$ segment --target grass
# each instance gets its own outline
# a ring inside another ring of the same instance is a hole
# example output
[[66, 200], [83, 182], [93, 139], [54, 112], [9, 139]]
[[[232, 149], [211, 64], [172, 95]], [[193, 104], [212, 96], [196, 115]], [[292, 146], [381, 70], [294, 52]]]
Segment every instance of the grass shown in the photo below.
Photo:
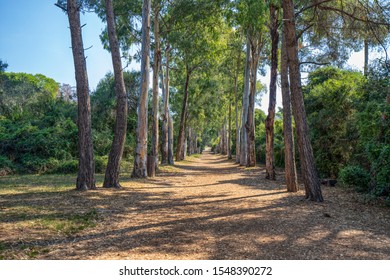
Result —
[[[12, 235], [13, 242], [4, 241], [11, 236], [0, 236], [0, 259], [35, 259], [41, 254], [45, 253], [45, 248], [32, 245], [24, 245], [26, 241], [34, 238], [38, 232], [40, 236], [54, 236], [66, 238], [76, 235], [86, 229], [95, 227], [101, 219], [93, 204], [88, 204], [88, 199], [93, 193], [75, 191], [75, 183], [76, 177], [73, 175], [22, 175], [20, 176], [8, 176], [0, 177], [0, 230]], [[96, 175], [97, 185], [101, 185], [103, 179], [103, 175]]]

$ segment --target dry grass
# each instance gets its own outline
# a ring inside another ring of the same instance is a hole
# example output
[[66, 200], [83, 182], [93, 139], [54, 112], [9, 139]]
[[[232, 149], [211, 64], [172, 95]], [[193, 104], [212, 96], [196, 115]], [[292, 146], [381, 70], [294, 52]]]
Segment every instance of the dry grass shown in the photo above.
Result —
[[[163, 166], [157, 177], [146, 180], [132, 180], [124, 173], [122, 180], [124, 188], [120, 190], [99, 189], [95, 191], [79, 192], [74, 190], [74, 176], [16, 176], [0, 178], [0, 258], [5, 259], [390, 259], [390, 209], [373, 204], [361, 204], [362, 197], [352, 191], [339, 188], [324, 188], [325, 203], [315, 203], [304, 200], [302, 191], [294, 194], [285, 192], [283, 174], [278, 174], [278, 181], [266, 181], [263, 167], [247, 169], [240, 167], [220, 156], [206, 153], [200, 157], [192, 157], [174, 166]], [[97, 176], [97, 183], [101, 184], [102, 176]]]

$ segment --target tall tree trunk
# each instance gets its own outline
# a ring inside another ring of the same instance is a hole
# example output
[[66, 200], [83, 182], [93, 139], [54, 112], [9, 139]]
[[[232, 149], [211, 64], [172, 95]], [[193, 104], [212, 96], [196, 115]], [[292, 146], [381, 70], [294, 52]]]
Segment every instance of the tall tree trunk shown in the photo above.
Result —
[[232, 102], [230, 97], [229, 104], [228, 121], [227, 143], [227, 147], [228, 159], [232, 159], [231, 141], [232, 127], [231, 128], [232, 111]]
[[241, 134], [241, 138], [240, 145], [241, 143], [240, 154], [240, 165], [245, 166], [247, 165], [247, 131], [245, 125], [247, 121], [248, 113], [249, 95], [250, 85], [249, 87], [250, 82], [250, 78], [251, 54], [250, 47], [249, 38], [247, 38], [246, 55], [246, 61], [244, 79], [244, 91], [242, 105], [242, 111]]
[[168, 134], [169, 128], [169, 65], [170, 51], [170, 47], [168, 43], [165, 52], [166, 60], [166, 64], [165, 87], [164, 84], [164, 80], [162, 80], [162, 87], [166, 90], [163, 90], [164, 94], [164, 98], [163, 102], [164, 106], [163, 113], [162, 134], [162, 152], [161, 163], [164, 164], [168, 163], [168, 138], [169, 132]]
[[[158, 1], [155, 1], [154, 14], [154, 29], [155, 47], [154, 52], [153, 75], [153, 110], [152, 133], [152, 140], [151, 155], [154, 159], [154, 166], [155, 172], [158, 168], [158, 155], [159, 135], [159, 131], [158, 108], [159, 103], [158, 88], [158, 73], [160, 68], [161, 54], [160, 46], [159, 25], [159, 18], [158, 20], [160, 8]], [[150, 177], [152, 174], [149, 174]]]
[[271, 48], [271, 70], [269, 92], [269, 100], [268, 115], [265, 122], [266, 136], [266, 179], [274, 180], [276, 179], [274, 159], [274, 120], [275, 116], [276, 96], [277, 85], [276, 84], [277, 80], [278, 58], [278, 43], [279, 41], [278, 24], [277, 8], [271, 4], [270, 7], [270, 26]]
[[237, 61], [237, 67], [234, 82], [235, 103], [235, 117], [236, 137], [236, 158], [235, 162], [240, 164], [240, 131], [239, 120], [239, 116], [238, 87], [238, 77], [240, 68], [241, 56], [241, 50], [239, 50]]
[[73, 56], [75, 68], [75, 76], [77, 87], [77, 94], [78, 114], [77, 118], [78, 132], [79, 167], [76, 185], [76, 190], [83, 190], [96, 189], [94, 174], [94, 159], [91, 124], [91, 115], [89, 89], [88, 78], [83, 44], [78, 1], [74, 0], [67, 0], [67, 10], [71, 35], [71, 40]]
[[127, 126], [127, 98], [123, 75], [120, 50], [115, 27], [115, 20], [112, 0], [106, 0], [106, 11], [108, 35], [114, 72], [115, 84], [115, 89], [117, 100], [116, 117], [116, 121], [114, 137], [109, 157], [104, 180], [103, 187], [108, 188], [120, 188], [119, 178], [120, 164], [122, 157], [125, 143]]
[[176, 161], [179, 161], [184, 159], [183, 157], [184, 153], [183, 153], [185, 137], [186, 121], [188, 102], [188, 90], [190, 77], [191, 73], [187, 65], [186, 69], [187, 75], [186, 73], [186, 78], [184, 95], [182, 107], [180, 124], [179, 131], [177, 146], [176, 151]]
[[287, 58], [285, 42], [284, 33], [284, 29], [283, 27], [282, 35], [281, 58], [281, 89], [282, 93], [283, 113], [283, 125], [284, 139], [285, 153], [284, 151], [285, 159], [285, 176], [287, 191], [292, 192], [297, 192], [298, 190], [297, 174], [296, 170], [295, 157], [294, 138], [292, 122], [291, 102], [289, 86]]
[[286, 49], [288, 60], [290, 82], [290, 86], [292, 101], [292, 107], [297, 130], [298, 144], [303, 179], [307, 198], [313, 201], [322, 202], [323, 198], [320, 184], [315, 165], [313, 152], [310, 140], [309, 129], [307, 122], [303, 98], [301, 83], [301, 78], [299, 66], [298, 51], [296, 35], [296, 31], [294, 13], [294, 6], [292, 0], [283, 0], [284, 22], [285, 29]]
[[151, 0], [143, 0], [142, 19], [142, 47], [141, 52], [142, 56], [141, 65], [141, 74], [142, 74], [139, 100], [138, 107], [137, 139], [133, 171], [132, 173], [132, 177], [139, 178], [143, 178], [147, 177], [147, 133], [148, 129], [147, 118], [148, 96], [150, 59], [150, 14]]
[[259, 40], [253, 40], [251, 44], [251, 54], [252, 60], [251, 58], [250, 82], [250, 86], [248, 103], [248, 107], [247, 120], [245, 125], [247, 134], [247, 162], [246, 167], [252, 167], [256, 165], [255, 140], [255, 135], [254, 114], [255, 98], [256, 90], [257, 74], [257, 70], [260, 52], [260, 44]]
[[173, 131], [174, 131], [172, 118], [170, 114], [168, 114], [168, 164], [172, 165], [174, 164], [173, 147]]
[[365, 37], [364, 42], [364, 76], [367, 76], [368, 74], [368, 68], [369, 52], [369, 44], [367, 39]]
[[227, 145], [226, 128], [226, 118], [224, 118], [223, 124], [221, 132], [222, 145], [221, 149], [222, 147], [221, 153], [222, 155], [226, 155], [227, 153]]

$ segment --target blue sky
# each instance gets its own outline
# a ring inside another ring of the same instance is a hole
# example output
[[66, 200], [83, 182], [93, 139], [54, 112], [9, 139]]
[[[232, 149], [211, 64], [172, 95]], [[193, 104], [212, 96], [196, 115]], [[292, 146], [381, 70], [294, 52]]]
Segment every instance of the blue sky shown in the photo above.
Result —
[[[14, 72], [24, 72], [34, 74], [41, 73], [61, 83], [75, 84], [73, 60], [71, 49], [69, 25], [67, 17], [64, 12], [54, 5], [57, 0], [0, 0], [0, 59], [9, 64], [7, 71]], [[97, 83], [107, 72], [112, 71], [112, 64], [109, 52], [103, 49], [99, 36], [104, 26], [96, 14], [88, 13], [82, 16], [81, 22], [87, 24], [83, 29], [84, 48], [94, 46], [86, 51], [89, 80], [91, 89], [96, 88]]]

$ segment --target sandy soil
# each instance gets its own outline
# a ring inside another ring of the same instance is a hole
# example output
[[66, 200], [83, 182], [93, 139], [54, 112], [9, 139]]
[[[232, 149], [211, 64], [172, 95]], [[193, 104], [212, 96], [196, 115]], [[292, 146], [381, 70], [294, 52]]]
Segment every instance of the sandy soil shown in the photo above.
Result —
[[[390, 259], [390, 209], [376, 205], [362, 204], [360, 195], [338, 187], [323, 187], [325, 203], [316, 203], [305, 200], [303, 191], [296, 193], [286, 193], [284, 182], [284, 174], [279, 170], [276, 182], [265, 180], [264, 167], [244, 168], [223, 157], [206, 152], [201, 157], [178, 163], [173, 167], [168, 167], [155, 178], [147, 180], [135, 180], [124, 178], [123, 183], [124, 188], [120, 190], [100, 190], [81, 193], [73, 192], [66, 202], [60, 197], [56, 200], [52, 198], [53, 207], [70, 210], [78, 208], [96, 209], [100, 218], [98, 226], [84, 230], [71, 238], [63, 236], [49, 235], [31, 232], [23, 239], [24, 245], [47, 249], [36, 257], [40, 259]], [[8, 236], [3, 236], [3, 241], [14, 242], [18, 234], [8, 232]]]

